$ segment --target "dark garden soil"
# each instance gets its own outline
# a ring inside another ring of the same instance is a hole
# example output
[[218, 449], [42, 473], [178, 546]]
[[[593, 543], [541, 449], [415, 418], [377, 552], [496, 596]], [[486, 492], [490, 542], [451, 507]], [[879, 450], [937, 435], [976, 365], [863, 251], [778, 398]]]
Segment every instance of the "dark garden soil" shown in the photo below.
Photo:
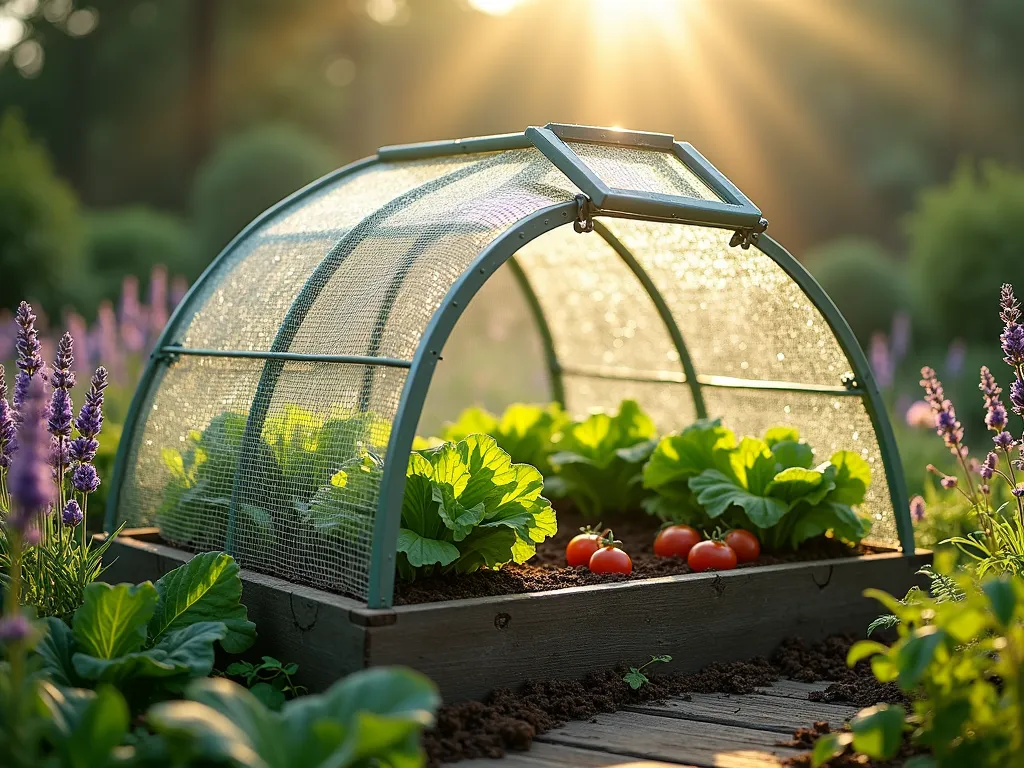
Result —
[[[565, 564], [565, 547], [587, 522], [574, 510], [558, 510], [558, 533], [538, 546], [536, 555], [525, 565], [509, 564], [497, 571], [484, 570], [469, 574], [439, 576], [396, 585], [395, 604], [411, 604], [455, 599], [494, 596], [552, 590], [614, 582], [685, 574], [691, 572], [685, 561], [678, 558], [661, 558], [654, 555], [653, 542], [660, 527], [660, 520], [642, 514], [612, 525], [615, 535], [631, 558], [634, 571], [628, 576], [594, 574], [584, 567], [570, 567]], [[879, 551], [866, 546], [850, 547], [834, 539], [823, 537], [806, 542], [797, 552], [776, 555], [764, 554], [755, 562], [739, 565], [743, 567], [856, 556]]]
[[[528, 750], [536, 736], [573, 720], [585, 720], [632, 705], [701, 693], [749, 694], [783, 677], [802, 681], [837, 680], [816, 700], [868, 705], [880, 702], [906, 703], [898, 688], [877, 685], [865, 661], [851, 671], [844, 662], [853, 638], [839, 635], [813, 645], [798, 639], [785, 640], [770, 660], [758, 657], [745, 662], [715, 663], [693, 674], [649, 674], [650, 683], [635, 691], [622, 679], [626, 668], [591, 673], [583, 679], [568, 681], [530, 681], [517, 690], [496, 689], [482, 702], [465, 702], [441, 707], [435, 727], [423, 736], [430, 766], [474, 758], [500, 758], [508, 751]], [[814, 728], [823, 733], [828, 723], [819, 723], [795, 733], [793, 747], [813, 744]]]

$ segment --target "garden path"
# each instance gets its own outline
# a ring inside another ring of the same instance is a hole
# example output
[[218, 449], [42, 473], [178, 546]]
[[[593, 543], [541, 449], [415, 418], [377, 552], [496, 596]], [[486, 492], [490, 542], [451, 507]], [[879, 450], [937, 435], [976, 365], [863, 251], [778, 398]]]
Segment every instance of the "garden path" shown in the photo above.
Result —
[[857, 707], [808, 701], [808, 693], [828, 687], [826, 681], [812, 684], [783, 680], [749, 695], [693, 694], [686, 700], [679, 699], [633, 707], [611, 714], [600, 714], [588, 721], [576, 721], [537, 737], [530, 752], [512, 753], [500, 760], [475, 760], [458, 763], [459, 768], [586, 768], [609, 765], [621, 768], [757, 768], [781, 765], [785, 759], [801, 754], [800, 749], [780, 745], [791, 740], [794, 730], [820, 720], [827, 720], [836, 728], [857, 713]]

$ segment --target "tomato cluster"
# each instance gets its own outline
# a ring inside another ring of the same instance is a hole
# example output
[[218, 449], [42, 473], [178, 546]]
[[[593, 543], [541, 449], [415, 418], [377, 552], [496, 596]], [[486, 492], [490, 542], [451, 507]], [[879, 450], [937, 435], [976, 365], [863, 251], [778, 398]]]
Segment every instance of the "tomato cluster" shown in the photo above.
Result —
[[622, 574], [627, 575], [632, 572], [632, 562], [628, 554], [619, 548], [620, 542], [615, 541], [610, 528], [599, 533], [588, 527], [570, 541], [566, 550], [567, 563], [571, 566], [587, 566], [593, 573], [608, 574]]
[[729, 570], [735, 568], [737, 564], [756, 560], [760, 553], [760, 545], [758, 539], [750, 532], [739, 529], [730, 530], [724, 537], [715, 536], [706, 540], [697, 529], [684, 525], [673, 525], [665, 528], [659, 533], [654, 543], [654, 553], [660, 557], [678, 557], [686, 560], [691, 570], [698, 572], [713, 570]]
[[[724, 536], [717, 532], [710, 538], [705, 539], [701, 532], [692, 527], [684, 525], [671, 525], [661, 530], [655, 539], [653, 549], [658, 557], [677, 557], [686, 561], [691, 570], [697, 572], [731, 570], [739, 563], [752, 562], [760, 556], [760, 544], [756, 536], [748, 531], [740, 529], [729, 530]], [[610, 528], [599, 533], [588, 526], [570, 541], [566, 549], [566, 559], [569, 566], [587, 566], [592, 572], [606, 574], [613, 573], [629, 575], [632, 571], [632, 562], [628, 554], [620, 548], [620, 542], [615, 541]]]

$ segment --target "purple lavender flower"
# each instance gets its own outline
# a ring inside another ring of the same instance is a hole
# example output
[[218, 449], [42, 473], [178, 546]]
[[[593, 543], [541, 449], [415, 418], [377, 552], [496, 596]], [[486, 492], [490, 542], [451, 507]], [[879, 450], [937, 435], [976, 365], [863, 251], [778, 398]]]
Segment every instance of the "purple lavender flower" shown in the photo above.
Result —
[[28, 303], [23, 301], [19, 306], [15, 318], [18, 328], [16, 339], [17, 363], [19, 373], [16, 378], [13, 399], [14, 409], [19, 412], [28, 390], [30, 380], [42, 366], [41, 348], [38, 338], [38, 333], [35, 326], [36, 317]]
[[177, 275], [171, 280], [170, 295], [170, 305], [172, 309], [179, 305], [186, 295], [189, 289], [188, 281], [184, 277]]
[[940, 481], [940, 485], [945, 489], [949, 490], [957, 488], [958, 483], [958, 478], [954, 476], [947, 475], [942, 477]]
[[924, 499], [919, 495], [912, 497], [910, 504], [910, 510], [912, 519], [916, 524], [924, 520], [926, 512], [926, 505]]
[[1000, 297], [1000, 306], [1001, 308], [1000, 317], [1005, 326], [1009, 326], [1017, 323], [1021, 316], [1019, 304], [1015, 297], [1012, 285], [1008, 283], [1002, 285]]
[[68, 312], [65, 317], [65, 321], [69, 333], [75, 341], [75, 359], [78, 364], [76, 370], [81, 371], [90, 369], [90, 353], [88, 341], [89, 334], [85, 320], [81, 315], [75, 312]]
[[1024, 326], [1013, 324], [1006, 327], [1000, 337], [1001, 344], [1004, 354], [1004, 361], [1012, 367], [1016, 368], [1024, 364]]
[[925, 391], [925, 400], [930, 404], [935, 415], [935, 424], [936, 432], [941, 436], [953, 455], [960, 457], [966, 455], [966, 448], [962, 446], [963, 434], [962, 426], [956, 417], [955, 410], [952, 403], [945, 398], [944, 390], [933, 369], [926, 367], [921, 370], [922, 379], [920, 383]]
[[76, 491], [87, 494], [97, 490], [100, 484], [100, 480], [94, 465], [87, 463], [81, 463], [76, 466], [72, 473], [71, 482]]
[[986, 480], [991, 479], [994, 473], [998, 458], [997, 454], [994, 452], [990, 452], [986, 457], [985, 461], [981, 465], [979, 469], [979, 473], [982, 478]]
[[87, 438], [94, 438], [100, 434], [103, 422], [103, 413], [104, 391], [108, 385], [108, 374], [106, 368], [100, 367], [95, 372], [91, 380], [90, 387], [85, 396], [85, 401], [76, 420], [75, 425], [81, 435]]
[[1024, 497], [1024, 487], [1018, 486], [1011, 491], [1014, 496], [1018, 498]]
[[23, 403], [17, 437], [19, 447], [17, 457], [9, 471], [8, 484], [12, 505], [8, 521], [11, 526], [24, 532], [35, 514], [47, 510], [52, 502], [54, 490], [48, 463], [49, 442], [43, 419], [45, 407], [45, 385], [41, 377], [34, 376], [30, 379]]
[[1003, 430], [992, 439], [997, 448], [1003, 451], [1008, 452], [1016, 445], [1015, 441], [1010, 433]]
[[898, 365], [905, 357], [910, 347], [911, 335], [911, 315], [905, 311], [901, 311], [893, 316], [890, 335], [891, 339], [891, 354], [894, 367]]
[[71, 527], [75, 527], [81, 523], [84, 518], [84, 514], [79, 504], [75, 499], [71, 499], [66, 504], [62, 512], [61, 520], [64, 526]]
[[7, 389], [4, 366], [0, 365], [0, 468], [5, 469], [10, 467], [12, 457], [17, 447], [16, 438], [17, 427], [14, 414], [7, 399]]
[[120, 376], [123, 371], [123, 353], [122, 346], [118, 340], [117, 318], [110, 302], [106, 300], [100, 304], [97, 313], [97, 337], [95, 345], [99, 358], [114, 371], [115, 376]]
[[68, 389], [58, 388], [53, 390], [47, 414], [47, 423], [49, 432], [53, 437], [61, 439], [70, 439], [72, 422], [74, 417], [71, 397]]
[[168, 276], [167, 269], [161, 265], [155, 265], [151, 271], [149, 285], [148, 309], [149, 327], [150, 332], [154, 337], [162, 331], [168, 320]]
[[77, 463], [90, 463], [94, 460], [99, 448], [99, 443], [97, 439], [82, 436], [78, 436], [71, 440], [68, 452], [69, 458]]
[[51, 377], [51, 386], [57, 389], [72, 389], [75, 384], [75, 375], [72, 369], [74, 362], [74, 340], [69, 332], [65, 332], [58, 344], [54, 368]]
[[869, 356], [871, 367], [878, 385], [881, 389], [889, 389], [893, 383], [894, 373], [891, 355], [886, 337], [881, 333], [876, 333], [871, 336], [869, 351]]
[[122, 283], [122, 291], [119, 318], [121, 340], [130, 352], [139, 352], [145, 347], [145, 320], [143, 311], [139, 301], [139, 288], [138, 279], [134, 276], [130, 275], [125, 277]]
[[1015, 379], [1012, 383], [1010, 389], [1010, 400], [1013, 411], [1018, 415], [1024, 417], [1024, 382], [1020, 379]]
[[8, 644], [25, 641], [32, 634], [32, 625], [28, 618], [23, 614], [19, 612], [15, 612], [0, 618], [0, 643]]

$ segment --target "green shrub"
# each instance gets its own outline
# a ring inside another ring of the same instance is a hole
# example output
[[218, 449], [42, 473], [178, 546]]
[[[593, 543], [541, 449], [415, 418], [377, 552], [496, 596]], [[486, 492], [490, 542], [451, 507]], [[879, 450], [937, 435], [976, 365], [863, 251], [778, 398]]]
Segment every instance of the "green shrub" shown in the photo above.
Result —
[[[204, 265], [196, 256], [186, 227], [177, 217], [143, 207], [133, 207], [106, 211], [90, 212], [87, 217], [87, 262], [96, 297], [112, 299], [120, 294], [122, 279], [127, 275], [134, 275], [144, 283], [155, 265], [165, 265], [173, 274], [181, 274], [194, 281]], [[87, 309], [78, 304], [79, 308], [91, 314], [91, 308]]]
[[0, 119], [0, 275], [0, 306], [14, 307], [26, 296], [54, 313], [81, 289], [83, 242], [77, 199], [71, 187], [55, 175], [50, 158], [45, 148], [32, 140], [18, 112], [8, 111]]
[[817, 247], [808, 253], [806, 261], [808, 268], [840, 309], [862, 345], [866, 346], [874, 332], [889, 332], [893, 317], [898, 311], [910, 309], [912, 301], [904, 270], [881, 245], [870, 240], [849, 237], [836, 240]]
[[1024, 282], [1024, 233], [1014, 223], [1024, 218], [1024, 174], [987, 163], [979, 171], [968, 165], [961, 166], [949, 184], [926, 191], [908, 221], [911, 275], [929, 303], [942, 310], [934, 313], [935, 331], [946, 339], [959, 335], [969, 342], [990, 340], [998, 335], [1000, 328], [999, 314], [991, 309], [992, 297], [998, 295], [1002, 283]]
[[196, 256], [206, 264], [213, 259], [233, 237], [262, 212], [286, 196], [337, 166], [332, 151], [315, 140], [293, 129], [281, 126], [258, 128], [224, 142], [205, 162], [198, 172], [191, 194], [191, 205], [196, 241]]

